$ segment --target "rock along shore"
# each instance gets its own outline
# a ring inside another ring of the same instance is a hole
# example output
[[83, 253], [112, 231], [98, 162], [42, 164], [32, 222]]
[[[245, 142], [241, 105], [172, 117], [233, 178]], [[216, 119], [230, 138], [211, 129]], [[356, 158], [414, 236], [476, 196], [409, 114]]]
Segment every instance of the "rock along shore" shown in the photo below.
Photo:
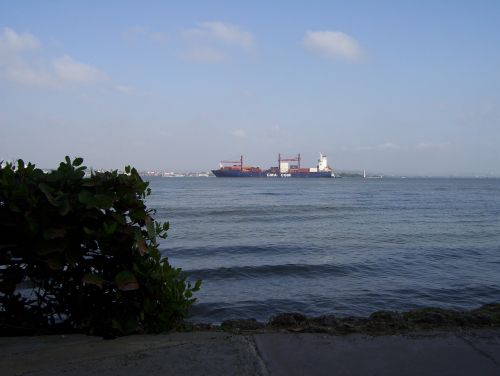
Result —
[[259, 332], [278, 330], [286, 330], [294, 332], [325, 333], [336, 335], [342, 335], [358, 333], [372, 335], [379, 335], [398, 334], [417, 331], [456, 329], [471, 329], [500, 327], [500, 304], [492, 303], [473, 310], [463, 311], [439, 308], [421, 308], [405, 312], [387, 311], [376, 311], [368, 317], [359, 317], [355, 316], [341, 317], [330, 315], [325, 315], [317, 317], [309, 317], [299, 313], [285, 313], [274, 316], [269, 322], [264, 323], [251, 319], [225, 320], [220, 326], [207, 324], [185, 324], [185, 330], [222, 330], [234, 333]]

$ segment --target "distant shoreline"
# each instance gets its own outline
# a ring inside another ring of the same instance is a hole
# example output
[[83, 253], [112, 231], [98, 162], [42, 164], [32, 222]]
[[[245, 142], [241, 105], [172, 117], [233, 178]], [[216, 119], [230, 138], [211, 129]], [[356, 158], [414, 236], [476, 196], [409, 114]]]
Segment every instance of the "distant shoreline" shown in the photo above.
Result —
[[[438, 175], [433, 176], [421, 175], [407, 175], [409, 176], [384, 174], [376, 175], [369, 175], [364, 178], [362, 174], [356, 173], [338, 173], [334, 178], [363, 179], [385, 179], [383, 180], [392, 179], [390, 180], [397, 179], [500, 179], [500, 176], [486, 175], [455, 175], [442, 176]], [[213, 174], [190, 172], [184, 173], [184, 172], [164, 174], [163, 172], [148, 173], [144, 172], [138, 172], [142, 178], [216, 178]], [[267, 178], [261, 178], [263, 179], [270, 180]]]

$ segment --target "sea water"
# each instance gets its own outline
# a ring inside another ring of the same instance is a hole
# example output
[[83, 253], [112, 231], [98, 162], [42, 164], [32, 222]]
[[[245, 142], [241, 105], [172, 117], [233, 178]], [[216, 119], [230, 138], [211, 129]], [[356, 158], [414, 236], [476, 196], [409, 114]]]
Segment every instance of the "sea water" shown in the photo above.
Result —
[[150, 178], [152, 193], [147, 202], [148, 207], [156, 209], [156, 220], [171, 222], [167, 240], [161, 242], [161, 251], [175, 267], [181, 267], [192, 280], [203, 279], [202, 289], [196, 294], [198, 301], [192, 310], [192, 321], [215, 323], [234, 318], [253, 318], [264, 320], [279, 312], [301, 312], [308, 315], [334, 314], [339, 315], [366, 315], [376, 310], [406, 310], [426, 306], [465, 309], [500, 300], [500, 179], [385, 178], [381, 179], [343, 178], [339, 179], [193, 178]]

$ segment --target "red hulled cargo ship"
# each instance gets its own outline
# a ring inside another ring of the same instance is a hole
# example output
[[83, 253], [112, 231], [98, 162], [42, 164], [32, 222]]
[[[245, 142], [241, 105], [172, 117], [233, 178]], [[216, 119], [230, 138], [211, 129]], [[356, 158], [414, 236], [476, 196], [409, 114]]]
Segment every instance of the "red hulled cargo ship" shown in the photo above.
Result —
[[278, 160], [278, 166], [263, 170], [259, 167], [245, 166], [243, 162], [243, 156], [241, 156], [239, 161], [221, 161], [218, 170], [211, 170], [216, 177], [251, 177], [298, 178], [330, 178], [335, 177], [333, 169], [328, 164], [326, 155], [321, 153], [316, 167], [306, 168], [301, 168], [301, 158], [300, 154], [292, 158], [287, 158], [283, 157], [279, 153]]

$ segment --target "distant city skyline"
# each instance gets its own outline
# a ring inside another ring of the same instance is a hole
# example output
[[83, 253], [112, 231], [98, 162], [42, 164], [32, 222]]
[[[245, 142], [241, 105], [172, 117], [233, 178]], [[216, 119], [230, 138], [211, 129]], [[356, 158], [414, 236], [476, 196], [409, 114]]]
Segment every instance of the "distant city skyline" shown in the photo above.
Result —
[[319, 152], [325, 153], [333, 169], [404, 175], [431, 175], [500, 176], [500, 1], [443, 1], [408, 2], [392, 1], [236, 2], [232, 1], [58, 2], [21, 1], [0, 3], [0, 160], [24, 159], [44, 168], [55, 167], [66, 155], [83, 157], [89, 167], [111, 169], [132, 165], [141, 170], [204, 171], [218, 167], [219, 161], [244, 156], [247, 164], [266, 168], [276, 164], [278, 152], [289, 156], [301, 153], [304, 166], [315, 166]]

